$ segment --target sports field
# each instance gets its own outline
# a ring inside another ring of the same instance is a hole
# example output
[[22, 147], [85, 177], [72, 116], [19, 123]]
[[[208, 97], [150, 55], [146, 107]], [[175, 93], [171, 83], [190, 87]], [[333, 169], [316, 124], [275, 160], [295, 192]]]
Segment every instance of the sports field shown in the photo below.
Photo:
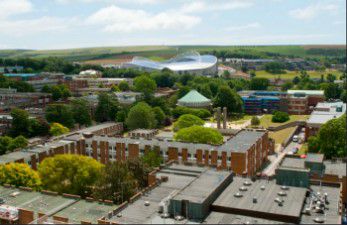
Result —
[[[286, 73], [284, 74], [271, 74], [264, 70], [259, 70], [261, 71], [256, 71], [256, 77], [271, 79], [279, 78], [287, 80], [291, 80], [296, 76], [300, 77], [300, 72], [298, 71], [286, 71]], [[309, 73], [310, 78], [321, 78], [321, 75], [324, 75], [325, 79], [327, 75], [328, 74], [330, 73], [336, 76], [338, 80], [342, 73], [336, 70], [327, 70], [322, 72], [318, 71], [307, 71], [308, 75]]]

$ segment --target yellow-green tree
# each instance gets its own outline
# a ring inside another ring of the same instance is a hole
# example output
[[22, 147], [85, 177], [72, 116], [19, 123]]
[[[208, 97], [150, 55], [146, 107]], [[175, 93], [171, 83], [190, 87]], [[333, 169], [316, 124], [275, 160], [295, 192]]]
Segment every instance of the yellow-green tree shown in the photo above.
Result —
[[223, 142], [223, 137], [220, 132], [214, 129], [210, 128], [203, 127], [195, 125], [190, 127], [179, 130], [174, 136], [175, 140], [188, 142], [192, 142], [208, 144], [222, 144]]
[[34, 189], [35, 190], [39, 190], [41, 187], [41, 180], [38, 174], [35, 170], [31, 169], [29, 165], [21, 163], [11, 163], [4, 165], [0, 165], [0, 184], [9, 184], [14, 185], [17, 187], [21, 186], [26, 187], [30, 187]]
[[50, 134], [54, 136], [58, 136], [69, 132], [70, 131], [69, 128], [68, 128], [64, 126], [59, 123], [53, 123], [51, 126], [50, 130]]
[[53, 157], [47, 158], [42, 162], [40, 164], [38, 169], [42, 182], [43, 188], [61, 193], [77, 194], [78, 195], [85, 196], [90, 194], [92, 190], [96, 180], [100, 177], [103, 165], [94, 159], [86, 156], [75, 155], [67, 154], [62, 155], [57, 155]]
[[203, 120], [198, 117], [194, 115], [189, 114], [185, 114], [181, 116], [180, 116], [178, 120], [174, 123], [174, 130], [178, 131], [179, 130], [183, 128], [192, 127], [190, 126], [196, 125], [201, 126], [205, 124], [204, 120]]

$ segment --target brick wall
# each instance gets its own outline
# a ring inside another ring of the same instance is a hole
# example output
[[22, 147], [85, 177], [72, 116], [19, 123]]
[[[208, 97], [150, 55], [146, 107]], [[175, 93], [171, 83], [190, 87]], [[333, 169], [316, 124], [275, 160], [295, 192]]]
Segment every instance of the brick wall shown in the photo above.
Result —
[[231, 167], [230, 165], [231, 170], [237, 174], [241, 175], [245, 172], [246, 168], [246, 155], [245, 153], [233, 152], [231, 154]]
[[19, 218], [18, 223], [21, 224], [27, 224], [31, 223], [34, 219], [34, 212], [32, 211], [19, 208], [18, 211], [19, 209], [18, 220]]

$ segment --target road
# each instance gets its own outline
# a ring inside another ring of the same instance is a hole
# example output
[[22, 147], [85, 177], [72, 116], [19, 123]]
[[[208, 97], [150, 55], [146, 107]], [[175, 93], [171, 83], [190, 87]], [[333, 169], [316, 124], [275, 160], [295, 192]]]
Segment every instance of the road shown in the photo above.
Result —
[[[272, 162], [263, 170], [263, 174], [267, 176], [271, 176], [275, 174], [275, 171], [278, 166], [284, 157], [284, 156], [295, 148], [296, 148], [300, 149], [302, 145], [297, 142], [290, 142], [287, 147], [282, 150], [284, 151], [281, 151], [281, 147], [277, 148], [274, 155], [271, 155], [267, 158]], [[304, 133], [302, 132], [297, 136], [302, 137], [303, 137]]]

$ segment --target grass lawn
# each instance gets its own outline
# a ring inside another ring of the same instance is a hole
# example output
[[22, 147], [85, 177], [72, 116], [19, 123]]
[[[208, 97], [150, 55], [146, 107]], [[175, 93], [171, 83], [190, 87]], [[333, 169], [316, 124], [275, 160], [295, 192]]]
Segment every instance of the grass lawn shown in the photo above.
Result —
[[246, 122], [246, 121], [251, 119], [253, 116], [251, 115], [244, 115], [242, 116], [244, 117], [240, 118], [235, 119], [237, 118], [231, 118], [230, 122], [234, 124], [242, 124]]
[[[269, 73], [264, 70], [260, 70], [262, 71], [256, 71], [256, 77], [260, 77], [270, 79], [279, 78], [288, 80], [292, 80], [295, 76], [299, 76], [300, 74], [300, 72], [294, 71], [287, 71], [287, 73], [285, 74], [273, 74]], [[322, 73], [325, 77], [330, 73], [337, 76], [337, 78], [338, 80], [342, 72], [340, 72], [336, 70], [326, 70], [325, 72], [313, 71], [307, 71], [311, 78], [321, 78]]]
[[308, 150], [308, 144], [306, 143], [304, 143], [301, 148], [300, 148], [296, 154], [299, 155], [307, 154]]
[[290, 120], [286, 121], [288, 122], [280, 123], [274, 123], [271, 121], [272, 117], [272, 115], [270, 114], [265, 114], [260, 120], [260, 126], [265, 127], [263, 128], [268, 128], [270, 126], [276, 127], [277, 126], [285, 124], [291, 122], [299, 120], [304, 120], [308, 119], [309, 115], [290, 115]]
[[279, 131], [273, 132], [269, 132], [269, 137], [275, 140], [275, 144], [280, 144], [284, 142], [288, 137], [295, 129], [295, 127], [291, 127], [289, 128], [283, 129]]

